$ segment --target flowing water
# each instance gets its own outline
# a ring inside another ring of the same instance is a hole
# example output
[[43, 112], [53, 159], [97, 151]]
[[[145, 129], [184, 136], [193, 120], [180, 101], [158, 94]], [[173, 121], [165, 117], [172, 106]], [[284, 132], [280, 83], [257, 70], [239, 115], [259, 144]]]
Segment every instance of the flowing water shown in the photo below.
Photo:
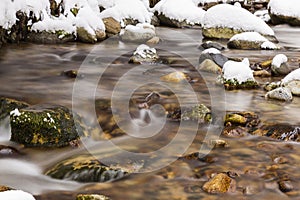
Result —
[[[37, 195], [37, 199], [75, 199], [75, 194], [80, 192], [101, 193], [116, 199], [208, 199], [245, 199], [288, 199], [288, 196], [278, 189], [277, 181], [278, 177], [287, 175], [291, 179], [294, 189], [289, 198], [300, 199], [300, 175], [297, 168], [300, 163], [300, 149], [297, 143], [280, 142], [264, 137], [249, 136], [237, 139], [225, 138], [230, 147], [225, 148], [215, 148], [204, 158], [212, 161], [204, 161], [176, 159], [180, 156], [199, 151], [208, 140], [205, 135], [215, 138], [219, 135], [220, 129], [217, 125], [198, 128], [196, 124], [170, 122], [165, 120], [164, 115], [158, 115], [163, 112], [162, 106], [149, 110], [137, 111], [132, 121], [127, 106], [130, 98], [143, 99], [153, 91], [161, 93], [167, 104], [178, 104], [186, 106], [200, 102], [211, 107], [214, 113], [221, 116], [226, 111], [253, 111], [258, 113], [262, 121], [299, 125], [300, 99], [296, 97], [291, 103], [264, 100], [264, 89], [231, 91], [225, 91], [214, 84], [215, 77], [195, 70], [201, 50], [196, 49], [202, 40], [201, 31], [197, 29], [181, 29], [157, 28], [157, 32], [162, 41], [156, 47], [160, 56], [173, 64], [162, 64], [138, 65], [128, 64], [128, 59], [138, 44], [126, 44], [113, 40], [93, 45], [89, 45], [73, 43], [61, 45], [13, 44], [4, 46], [0, 51], [0, 96], [15, 98], [34, 104], [50, 103], [64, 105], [83, 115], [90, 124], [95, 123], [93, 103], [95, 99], [107, 99], [112, 97], [113, 112], [127, 119], [119, 124], [129, 135], [113, 139], [113, 144], [105, 140], [97, 141], [88, 138], [83, 141], [82, 148], [76, 149], [70, 147], [51, 150], [26, 148], [9, 141], [10, 133], [9, 120], [5, 119], [0, 124], [0, 144], [12, 146], [20, 150], [25, 155], [15, 158], [0, 158], [0, 184], [22, 189]], [[141, 173], [137, 173], [123, 179], [109, 183], [96, 183], [84, 184], [66, 180], [56, 180], [43, 175], [44, 171], [64, 158], [85, 153], [87, 149], [97, 157], [102, 158], [118, 155], [115, 159], [122, 159], [123, 153], [119, 148], [128, 151], [125, 156], [133, 156], [130, 152], [147, 153], [149, 159]], [[267, 60], [279, 53], [286, 54], [293, 68], [298, 68], [300, 46], [299, 29], [286, 26], [274, 26], [277, 37], [284, 49], [277, 51], [256, 51], [226, 50], [223, 55], [241, 58], [248, 57], [251, 63]], [[240, 175], [235, 178], [237, 185], [236, 192], [224, 195], [211, 195], [204, 192], [201, 187], [211, 174], [232, 171]], [[183, 71], [191, 77], [192, 82], [176, 83], [168, 83], [160, 81], [159, 77], [175, 70]], [[79, 70], [77, 79], [67, 77], [61, 73], [68, 70]], [[288, 160], [285, 164], [276, 165], [273, 158], [281, 156]], [[277, 78], [257, 78], [261, 84], [279, 79]]]

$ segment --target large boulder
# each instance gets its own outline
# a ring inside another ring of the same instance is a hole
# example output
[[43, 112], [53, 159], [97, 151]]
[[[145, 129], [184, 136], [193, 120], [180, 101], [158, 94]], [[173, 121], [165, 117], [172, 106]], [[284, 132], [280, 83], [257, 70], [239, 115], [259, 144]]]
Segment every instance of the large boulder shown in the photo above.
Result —
[[159, 18], [161, 25], [164, 25], [174, 27], [183, 27], [195, 25], [200, 25], [202, 22], [205, 11], [201, 8], [197, 7], [192, 1], [188, 0], [161, 0], [161, 1], [157, 3], [153, 9], [153, 10]]
[[38, 105], [20, 109], [16, 109], [10, 112], [11, 138], [12, 141], [22, 144], [26, 146], [35, 147], [62, 147], [68, 145], [75, 140], [79, 139], [79, 135], [82, 130], [77, 130], [72, 113], [68, 108], [62, 106], [52, 105]]
[[286, 1], [278, 0], [270, 0], [269, 5], [268, 3], [268, 8], [271, 19], [271, 22], [276, 25], [276, 24], [280, 24], [285, 23], [289, 24], [293, 26], [300, 26], [300, 5], [298, 1], [296, 0], [284, 0]]
[[281, 80], [281, 84], [286, 87], [291, 91], [293, 95], [298, 96], [300, 96], [300, 68], [299, 68], [295, 70], [294, 70], [287, 75]]
[[208, 59], [213, 61], [215, 63], [220, 67], [222, 68], [224, 64], [228, 61], [228, 58], [225, 56], [218, 50], [214, 48], [208, 48], [210, 49], [205, 49], [205, 50], [201, 52], [201, 54], [199, 58], [199, 64], [200, 64], [204, 61]]
[[41, 31], [43, 32], [37, 32], [33, 31], [28, 33], [27, 35], [27, 39], [25, 39], [29, 42], [44, 44], [57, 44], [69, 42], [74, 41], [75, 39], [74, 35], [72, 34], [67, 33], [62, 30], [52, 33], [54, 32]]
[[203, 36], [209, 38], [230, 39], [233, 35], [244, 32], [254, 31], [259, 33], [264, 36], [273, 41], [277, 41], [275, 37], [274, 32], [265, 22], [248, 11], [242, 8], [235, 6], [227, 4], [220, 4], [208, 9], [204, 16], [203, 20], [203, 24], [202, 32]]

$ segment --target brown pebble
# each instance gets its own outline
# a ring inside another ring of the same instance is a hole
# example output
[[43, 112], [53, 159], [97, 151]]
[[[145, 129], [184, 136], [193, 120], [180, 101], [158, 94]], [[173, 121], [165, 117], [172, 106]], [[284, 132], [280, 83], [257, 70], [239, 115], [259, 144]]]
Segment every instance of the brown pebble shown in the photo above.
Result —
[[289, 192], [293, 190], [293, 186], [292, 182], [288, 180], [283, 180], [285, 181], [280, 181], [278, 182], [279, 188], [282, 192], [287, 193], [285, 192]]

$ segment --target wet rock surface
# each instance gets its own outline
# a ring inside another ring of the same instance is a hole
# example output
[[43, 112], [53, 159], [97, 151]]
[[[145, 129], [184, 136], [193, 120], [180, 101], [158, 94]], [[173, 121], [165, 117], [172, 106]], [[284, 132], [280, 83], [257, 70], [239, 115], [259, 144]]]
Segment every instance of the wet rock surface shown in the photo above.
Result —
[[0, 120], [4, 119], [5, 117], [9, 116], [10, 112], [17, 108], [19, 109], [24, 108], [29, 106], [29, 104], [23, 101], [21, 101], [14, 99], [3, 97], [1, 97], [0, 100]]
[[207, 182], [203, 185], [203, 190], [209, 193], [225, 193], [230, 191], [230, 190], [234, 191], [235, 189], [235, 181], [228, 176], [227, 174], [223, 173], [219, 173], [213, 177]]

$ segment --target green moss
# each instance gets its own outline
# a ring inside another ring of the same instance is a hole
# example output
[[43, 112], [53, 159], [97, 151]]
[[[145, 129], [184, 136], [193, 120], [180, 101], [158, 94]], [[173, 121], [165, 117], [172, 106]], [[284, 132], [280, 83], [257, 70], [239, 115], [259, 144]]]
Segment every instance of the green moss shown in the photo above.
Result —
[[243, 82], [239, 82], [235, 79], [228, 80], [224, 79], [223, 78], [223, 82], [225, 89], [229, 90], [240, 89], [254, 89], [259, 87], [258, 83], [256, 81], [250, 80]]
[[4, 117], [8, 116], [11, 111], [17, 108], [20, 109], [20, 108], [24, 108], [30, 106], [26, 102], [20, 101], [13, 99], [2, 97], [0, 99], [0, 120], [6, 118]]
[[200, 104], [200, 105], [184, 110], [181, 116], [181, 119], [185, 121], [188, 120], [194, 121], [198, 121], [200, 123], [211, 122], [212, 118], [211, 117], [211, 113], [210, 109], [205, 106], [204, 104]]
[[73, 15], [76, 16], [77, 16], [78, 12], [79, 12], [79, 8], [71, 8], [70, 10]]

